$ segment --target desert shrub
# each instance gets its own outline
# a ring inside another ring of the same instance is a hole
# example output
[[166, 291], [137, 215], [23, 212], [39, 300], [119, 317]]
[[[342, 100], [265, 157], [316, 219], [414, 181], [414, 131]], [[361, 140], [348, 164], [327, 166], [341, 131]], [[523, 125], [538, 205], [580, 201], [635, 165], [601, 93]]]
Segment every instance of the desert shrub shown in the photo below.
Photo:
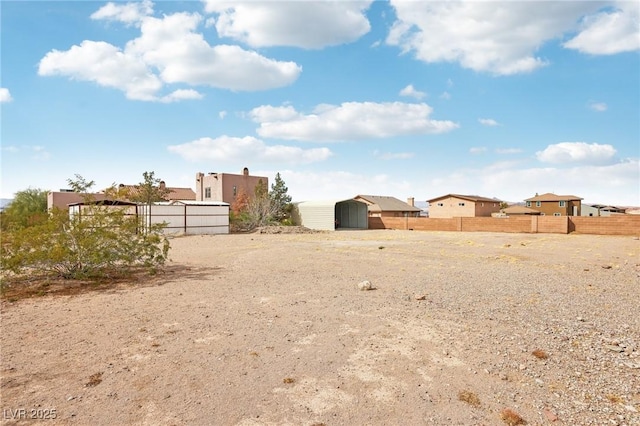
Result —
[[142, 226], [138, 218], [126, 215], [122, 209], [105, 208], [101, 206], [90, 206], [91, 213], [69, 217], [68, 213], [60, 210], [54, 210], [46, 222], [4, 234], [1, 249], [2, 269], [17, 274], [45, 273], [73, 279], [92, 278], [125, 275], [135, 268], [144, 267], [152, 270], [164, 264], [168, 256], [169, 242], [162, 232], [163, 225]]
[[128, 215], [123, 207], [108, 206], [101, 203], [94, 203], [91, 196], [87, 191], [93, 184], [76, 175], [76, 180], [68, 180], [69, 184], [78, 192], [85, 195], [85, 203], [79, 213], [71, 215], [66, 211], [54, 209], [42, 220], [37, 221], [26, 227], [16, 227], [2, 233], [2, 241], [0, 245], [0, 265], [3, 270], [17, 275], [26, 274], [52, 274], [65, 278], [75, 279], [109, 277], [126, 275], [138, 268], [143, 267], [153, 270], [164, 264], [168, 257], [169, 241], [163, 233], [165, 224], [145, 224], [138, 215]]
[[2, 231], [7, 232], [15, 229], [19, 229], [35, 225], [43, 222], [47, 216], [47, 190], [29, 188], [25, 190], [19, 191], [15, 194], [14, 198], [1, 214], [0, 225]]

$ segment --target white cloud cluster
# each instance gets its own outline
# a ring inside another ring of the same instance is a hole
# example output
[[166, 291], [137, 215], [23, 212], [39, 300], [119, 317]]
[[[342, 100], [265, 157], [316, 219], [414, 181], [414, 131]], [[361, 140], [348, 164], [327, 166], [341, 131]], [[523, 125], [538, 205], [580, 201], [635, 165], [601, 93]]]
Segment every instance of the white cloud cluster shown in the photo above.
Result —
[[487, 152], [487, 148], [485, 147], [472, 147], [469, 149], [469, 153], [475, 155], [481, 154]]
[[153, 3], [148, 0], [142, 0], [144, 1], [121, 4], [110, 2], [91, 15], [90, 18], [94, 20], [110, 20], [122, 22], [128, 24], [135, 24], [140, 22], [142, 18], [153, 14]]
[[399, 93], [400, 96], [411, 97], [420, 100], [426, 97], [427, 95], [425, 92], [419, 91], [415, 89], [413, 85], [410, 84], [403, 88]]
[[597, 12], [606, 2], [581, 2], [567, 1], [545, 2], [543, 7], [537, 2], [498, 2], [452, 1], [444, 2], [391, 0], [397, 17], [385, 41], [389, 44], [400, 47], [403, 52], [413, 52], [418, 59], [428, 63], [437, 62], [457, 62], [464, 68], [501, 75], [507, 75], [529, 72], [547, 65], [548, 61], [534, 54], [543, 44], [574, 30], [580, 20], [585, 16], [583, 28], [574, 38], [565, 43], [564, 47], [595, 54], [614, 53], [639, 49], [637, 5], [629, 5], [633, 2], [621, 2], [620, 10]]
[[254, 109], [250, 112], [251, 118], [260, 125], [256, 132], [262, 137], [289, 140], [335, 142], [355, 140], [383, 138], [397, 136], [442, 133], [450, 131], [458, 127], [458, 123], [429, 119], [433, 109], [425, 103], [411, 104], [398, 102], [386, 103], [362, 102], [347, 102], [338, 106], [324, 104], [317, 106], [313, 113], [304, 115], [290, 106], [277, 107], [263, 106]]
[[8, 88], [0, 87], [0, 103], [5, 103], [13, 101], [13, 99]]
[[556, 144], [550, 145], [543, 150], [536, 153], [537, 159], [542, 162], [555, 164], [568, 163], [595, 164], [603, 164], [610, 163], [616, 154], [616, 150], [612, 145], [580, 142], [563, 142]]
[[528, 167], [524, 164], [513, 163], [505, 167], [493, 165], [479, 169], [458, 170], [450, 174], [432, 179], [426, 187], [438, 189], [437, 193], [427, 195], [436, 196], [450, 192], [463, 192], [498, 198], [508, 201], [517, 202], [533, 196], [537, 193], [553, 192], [551, 193], [575, 195], [584, 198], [584, 202], [626, 205], [640, 205], [639, 191], [629, 190], [638, 187], [638, 170], [640, 166], [638, 159], [630, 159], [607, 165], [576, 165], [568, 168], [546, 167]]
[[280, 173], [287, 184], [290, 194], [294, 201], [333, 199], [348, 199], [360, 194], [372, 194], [389, 195], [399, 197], [412, 196], [411, 182], [404, 178], [382, 173], [377, 174], [340, 171], [326, 171], [322, 172], [306, 171], [295, 171], [285, 170]]
[[493, 127], [501, 125], [495, 120], [493, 119], [481, 118], [477, 120], [480, 121], [478, 122], [484, 126]]
[[608, 107], [606, 103], [600, 102], [590, 102], [588, 105], [590, 109], [591, 109], [598, 112], [602, 112], [607, 111]]
[[640, 50], [640, 4], [636, 1], [618, 1], [614, 3], [615, 10], [601, 12], [587, 17], [583, 20], [579, 34], [563, 44], [564, 47], [577, 50], [584, 53], [598, 55], [607, 55]]
[[365, 13], [373, 1], [272, 1], [266, 2], [205, 0], [205, 12], [217, 14], [213, 21], [220, 37], [228, 37], [253, 47], [286, 46], [315, 49], [352, 42], [369, 32], [370, 25]]
[[196, 13], [176, 13], [159, 18], [150, 16], [152, 3], [144, 3], [109, 4], [92, 15], [92, 19], [104, 19], [135, 23], [140, 27], [140, 36], [128, 42], [123, 49], [102, 41], [85, 41], [65, 51], [53, 50], [45, 55], [39, 63], [38, 74], [44, 76], [61, 75], [74, 79], [94, 82], [102, 86], [114, 88], [124, 91], [128, 99], [147, 101], [170, 102], [187, 99], [197, 99], [203, 96], [193, 89], [178, 89], [166, 95], [159, 94], [168, 84], [187, 85], [204, 85], [238, 91], [251, 91], [264, 90], [289, 85], [297, 79], [302, 69], [295, 63], [272, 60], [255, 52], [230, 45], [210, 45], [197, 30], [203, 17]]
[[381, 152], [376, 149], [373, 153], [373, 157], [383, 160], [402, 160], [414, 158], [415, 154], [411, 152], [395, 152], [397, 153], [389, 152]]
[[302, 149], [298, 147], [280, 145], [268, 146], [261, 140], [249, 136], [241, 138], [226, 136], [221, 136], [215, 139], [207, 137], [183, 144], [169, 146], [168, 151], [177, 154], [186, 160], [194, 162], [205, 161], [231, 161], [254, 162], [271, 162], [297, 164], [305, 164], [327, 160], [333, 153], [327, 148]]
[[21, 146], [7, 145], [1, 147], [1, 150], [10, 154], [27, 153], [32, 160], [45, 161], [50, 159], [51, 155], [44, 146], [36, 145], [23, 145]]

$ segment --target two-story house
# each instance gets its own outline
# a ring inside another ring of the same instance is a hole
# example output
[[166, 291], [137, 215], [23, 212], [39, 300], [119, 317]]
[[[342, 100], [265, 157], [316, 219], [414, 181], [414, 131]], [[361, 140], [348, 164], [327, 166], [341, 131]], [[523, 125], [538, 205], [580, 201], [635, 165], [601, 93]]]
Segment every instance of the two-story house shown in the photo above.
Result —
[[536, 196], [524, 200], [526, 203], [526, 207], [539, 211], [541, 215], [566, 216], [581, 216], [581, 204], [582, 198], [572, 195], [558, 195], [551, 193], [546, 193], [541, 195], [536, 194]]
[[254, 195], [256, 186], [261, 182], [264, 184], [264, 188], [268, 190], [268, 178], [260, 176], [250, 176], [249, 169], [244, 167], [242, 174], [218, 173], [213, 172], [206, 174], [199, 172], [196, 175], [196, 201], [221, 201], [226, 203], [233, 204], [238, 195], [242, 190], [249, 198]]

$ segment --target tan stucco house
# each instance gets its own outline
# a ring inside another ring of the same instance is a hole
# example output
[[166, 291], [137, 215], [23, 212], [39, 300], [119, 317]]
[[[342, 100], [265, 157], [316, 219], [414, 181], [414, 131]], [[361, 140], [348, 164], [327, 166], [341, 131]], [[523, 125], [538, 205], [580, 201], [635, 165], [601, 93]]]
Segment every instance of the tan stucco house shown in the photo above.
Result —
[[491, 217], [493, 213], [499, 213], [501, 200], [474, 195], [448, 194], [428, 200], [429, 206], [429, 218], [474, 217]]
[[572, 195], [558, 195], [551, 193], [546, 193], [541, 195], [536, 194], [536, 196], [524, 200], [526, 203], [526, 207], [539, 211], [541, 215], [564, 216], [581, 216], [581, 202], [582, 198]]
[[[48, 210], [56, 207], [62, 209], [67, 209], [70, 204], [76, 204], [85, 202], [85, 198], [82, 194], [69, 190], [62, 190], [60, 191], [50, 191], [47, 196]], [[159, 187], [167, 190], [167, 195], [164, 197], [165, 201], [174, 201], [178, 200], [189, 201], [195, 200], [195, 193], [191, 188], [173, 187], [166, 187], [165, 181], [161, 181]], [[119, 184], [117, 189], [123, 193], [133, 193], [137, 192], [137, 185], [131, 185]], [[108, 199], [108, 195], [103, 192], [89, 194], [93, 201], [103, 201]]]
[[268, 191], [268, 178], [260, 176], [250, 176], [249, 169], [244, 167], [242, 174], [219, 173], [211, 172], [206, 174], [199, 172], [196, 175], [196, 201], [221, 201], [226, 203], [233, 204], [240, 191], [244, 191], [248, 197], [252, 197], [259, 182], [263, 182]]
[[367, 205], [369, 217], [418, 217], [421, 212], [420, 208], [415, 207], [413, 198], [409, 198], [407, 203], [396, 198], [389, 196], [361, 195], [357, 195], [354, 200], [363, 202]]

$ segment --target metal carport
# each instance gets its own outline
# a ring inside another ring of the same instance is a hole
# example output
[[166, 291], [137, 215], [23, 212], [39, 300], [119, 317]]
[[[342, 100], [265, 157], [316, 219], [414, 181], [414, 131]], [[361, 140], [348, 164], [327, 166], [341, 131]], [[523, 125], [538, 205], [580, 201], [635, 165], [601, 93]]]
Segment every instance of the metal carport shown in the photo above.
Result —
[[294, 216], [296, 223], [311, 229], [322, 230], [347, 229], [368, 229], [368, 215], [367, 206], [365, 203], [352, 199], [342, 200], [305, 201], [303, 202], [295, 203]]

